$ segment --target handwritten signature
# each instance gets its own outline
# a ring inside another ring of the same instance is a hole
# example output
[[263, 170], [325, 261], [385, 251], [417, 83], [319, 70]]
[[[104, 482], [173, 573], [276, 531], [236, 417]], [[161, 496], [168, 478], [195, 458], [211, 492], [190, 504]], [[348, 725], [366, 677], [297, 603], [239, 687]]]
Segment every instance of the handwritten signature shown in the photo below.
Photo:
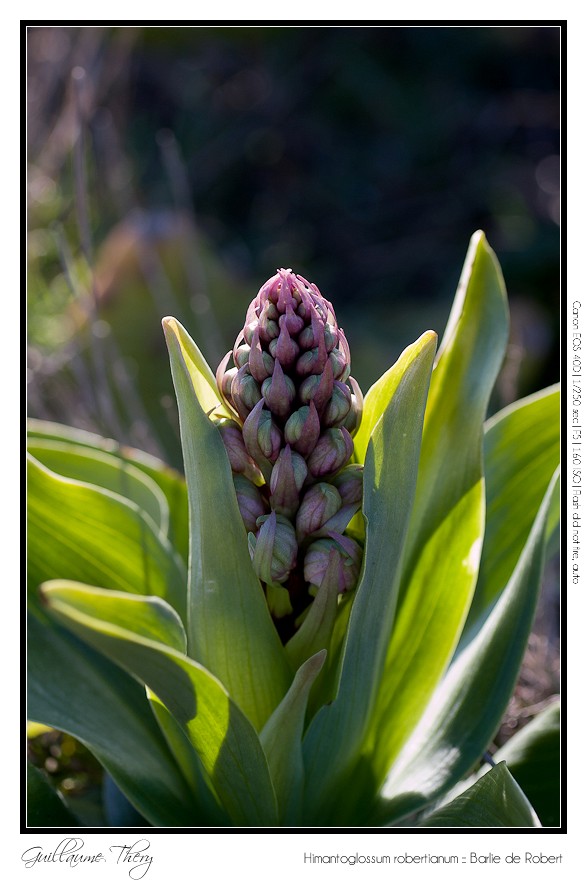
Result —
[[132, 844], [113, 845], [108, 848], [109, 853], [105, 856], [102, 852], [94, 853], [83, 853], [84, 841], [80, 838], [68, 838], [62, 840], [54, 850], [47, 852], [40, 846], [31, 847], [24, 851], [21, 858], [27, 868], [33, 868], [36, 864], [51, 863], [65, 864], [71, 868], [114, 860], [117, 865], [127, 866], [129, 877], [133, 880], [141, 880], [147, 873], [154, 857], [146, 852], [150, 849], [150, 842], [146, 839], [140, 839]]

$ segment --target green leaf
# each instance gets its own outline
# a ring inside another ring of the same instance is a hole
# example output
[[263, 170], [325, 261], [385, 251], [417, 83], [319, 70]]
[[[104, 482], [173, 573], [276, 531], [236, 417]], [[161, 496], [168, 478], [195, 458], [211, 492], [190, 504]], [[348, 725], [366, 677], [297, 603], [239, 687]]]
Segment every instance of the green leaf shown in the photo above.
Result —
[[321, 650], [301, 665], [288, 692], [261, 731], [260, 740], [266, 755], [277, 798], [280, 814], [280, 824], [285, 825], [301, 824], [301, 817], [304, 782], [304, 767], [302, 753], [302, 737], [309, 695], [313, 685], [322, 668], [326, 655], [326, 650]]
[[375, 779], [380, 782], [418, 721], [452, 655], [462, 629], [476, 583], [484, 529], [484, 491], [482, 469], [483, 424], [489, 397], [502, 361], [508, 332], [506, 296], [499, 265], [481, 232], [472, 238], [455, 300], [431, 380], [424, 424], [417, 491], [409, 527], [397, 614], [385, 664], [385, 672], [369, 739]]
[[504, 761], [493, 768], [465, 792], [450, 803], [438, 809], [419, 824], [419, 828], [540, 828], [540, 823], [528, 800], [508, 770]]
[[286, 652], [293, 669], [297, 670], [303, 663], [320, 650], [329, 648], [338, 609], [338, 588], [335, 581], [324, 579], [308, 612], [298, 630], [286, 644]]
[[151, 708], [169, 748], [198, 803], [201, 824], [207, 826], [223, 826], [230, 825], [230, 819], [222, 808], [203, 767], [200, 759], [188, 735], [164, 704], [148, 687], [147, 694]]
[[291, 682], [292, 674], [285, 652], [271, 619], [261, 585], [253, 570], [248, 550], [246, 533], [238, 507], [229, 462], [220, 434], [206, 415], [206, 400], [198, 401], [201, 384], [193, 382], [199, 366], [193, 361], [195, 345], [176, 320], [168, 319], [164, 322], [180, 416], [180, 425], [190, 508], [190, 535], [191, 543], [188, 600], [188, 647], [190, 655], [201, 663], [221, 680], [234, 700], [259, 730], [285, 694]]
[[560, 804], [561, 800], [560, 775], [560, 702], [555, 701], [542, 711], [526, 726], [512, 737], [494, 756], [495, 761], [505, 761], [508, 768], [527, 796], [544, 827], [560, 827]]
[[56, 580], [43, 583], [40, 600], [44, 601], [47, 593], [54, 589], [59, 601], [66, 605], [75, 606], [78, 615], [99, 616], [101, 620], [115, 624], [119, 627], [139, 634], [144, 637], [167, 646], [182, 653], [186, 650], [186, 637], [183, 625], [175, 610], [163, 600], [157, 597], [129, 595], [123, 592], [92, 586], [69, 580]]
[[169, 513], [166, 500], [160, 488], [142, 472], [122, 459], [84, 447], [51, 440], [31, 440], [28, 445], [28, 451], [47, 468], [62, 476], [104, 488], [134, 502], [154, 523], [163, 534], [167, 534], [169, 522]]
[[28, 537], [29, 587], [31, 603], [35, 604], [34, 594], [38, 585], [45, 580], [56, 578], [70, 579], [132, 593], [159, 596], [166, 599], [183, 618], [186, 612], [186, 575], [183, 565], [164, 536], [136, 504], [112, 492], [59, 476], [45, 468], [29, 455], [28, 464]]
[[181, 351], [183, 364], [188, 373], [191, 385], [203, 412], [208, 415], [213, 414], [217, 417], [234, 418], [233, 413], [227, 409], [219, 394], [214, 375], [204, 357], [194, 341], [182, 325], [174, 317], [165, 317], [162, 322], [169, 347], [169, 331], [173, 336], [176, 344]]
[[117, 442], [92, 433], [52, 422], [39, 420], [30, 418], [27, 423], [28, 438], [34, 444], [53, 441], [78, 448], [82, 447], [91, 451], [107, 454], [139, 470], [155, 482], [163, 492], [167, 501], [169, 524], [167, 533], [170, 542], [186, 563], [188, 556], [188, 513], [187, 490], [184, 478], [175, 470], [157, 458], [147, 453], [131, 447], [121, 445]]
[[150, 710], [143, 687], [117, 666], [50, 620], [45, 625], [30, 615], [28, 626], [28, 712], [29, 718], [70, 734], [84, 744], [110, 773], [120, 788], [137, 809], [155, 826], [184, 826], [197, 824], [199, 809], [169, 751]]
[[371, 435], [364, 467], [364, 513], [366, 524], [366, 540], [362, 574], [352, 607], [344, 650], [338, 695], [332, 704], [321, 709], [311, 723], [304, 742], [304, 756], [307, 769], [306, 814], [322, 814], [323, 801], [338, 803], [333, 791], [337, 782], [342, 783], [346, 772], [360, 750], [379, 682], [394, 614], [397, 589], [395, 577], [399, 570], [407, 525], [415, 491], [420, 438], [425, 405], [437, 336], [429, 331], [402, 354], [389, 381], [390, 400], [384, 414]]
[[[560, 460], [559, 420], [560, 414], [560, 389], [557, 385], [519, 401], [493, 416], [486, 424], [484, 445], [485, 455], [487, 522], [479, 578], [466, 627], [471, 625], [493, 601], [507, 583], [527, 539], [534, 519], [554, 471]], [[555, 510], [548, 531], [548, 537], [554, 533], [558, 517]], [[553, 502], [558, 502], [558, 495], [553, 495]]]
[[[132, 610], [137, 609], [136, 621], [140, 628], [144, 621], [141, 611], [147, 600], [128, 595], [119, 604], [115, 623], [103, 618], [103, 595], [95, 594], [93, 615], [91, 611], [92, 590], [76, 590], [55, 581], [43, 587], [43, 596], [52, 613], [85, 641], [117, 663], [149, 687], [173, 715], [189, 737], [220, 800], [235, 824], [272, 825], [277, 821], [276, 803], [266, 759], [253, 726], [228, 695], [218, 680], [201, 666], [178, 651], [151, 639], [150, 631], [144, 635], [127, 628], [133, 617]], [[109, 618], [116, 613], [108, 609]]]
[[439, 686], [418, 728], [393, 767], [383, 789], [383, 796], [390, 799], [383, 812], [387, 819], [399, 818], [439, 798], [455, 785], [478, 761], [498, 728], [515, 684], [531, 628], [540, 587], [544, 556], [545, 528], [552, 495], [558, 480], [558, 472], [552, 479], [528, 539], [508, 584], [478, 630], [456, 656]]
[[61, 795], [54, 789], [47, 776], [27, 761], [27, 827], [50, 827], [70, 829], [79, 827], [80, 823], [69, 809]]

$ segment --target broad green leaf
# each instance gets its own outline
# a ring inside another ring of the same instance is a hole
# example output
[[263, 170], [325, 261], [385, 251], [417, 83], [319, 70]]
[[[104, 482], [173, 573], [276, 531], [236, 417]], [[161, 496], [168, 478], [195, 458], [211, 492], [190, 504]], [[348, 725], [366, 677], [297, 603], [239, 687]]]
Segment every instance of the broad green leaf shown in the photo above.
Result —
[[27, 788], [26, 805], [27, 827], [37, 827], [41, 828], [52, 827], [69, 829], [79, 827], [80, 823], [69, 809], [63, 798], [52, 785], [47, 776], [27, 761]]
[[159, 487], [147, 476], [131, 464], [120, 458], [82, 446], [51, 440], [38, 440], [30, 440], [27, 447], [29, 452], [48, 469], [62, 476], [104, 488], [132, 501], [150, 517], [156, 526], [162, 533], [167, 534], [169, 522], [169, 512], [165, 496]]
[[[560, 460], [559, 420], [560, 410], [560, 389], [556, 385], [515, 403], [492, 417], [486, 424], [484, 441], [487, 509], [485, 536], [478, 583], [466, 626], [472, 625], [506, 585], [528, 536], [534, 519], [554, 471]], [[548, 529], [549, 537], [554, 531], [557, 516], [554, 512], [553, 523]], [[553, 502], [558, 501], [558, 495], [553, 495]]]
[[397, 592], [396, 576], [399, 572], [406, 529], [415, 491], [420, 439], [426, 398], [436, 343], [436, 335], [429, 331], [401, 355], [394, 374], [395, 389], [385, 411], [370, 438], [364, 469], [364, 513], [366, 524], [366, 540], [362, 573], [351, 610], [343, 657], [338, 693], [333, 703], [321, 709], [311, 723], [304, 742], [304, 756], [307, 770], [306, 789], [306, 813], [315, 821], [322, 812], [322, 803], [333, 801], [333, 788], [344, 780], [345, 774], [360, 750], [379, 682], [394, 615]]
[[419, 828], [540, 828], [540, 823], [527, 798], [508, 770], [505, 762], [500, 762], [465, 792], [450, 803], [438, 809], [419, 824]]
[[182, 354], [184, 365], [188, 372], [192, 387], [203, 412], [208, 415], [213, 414], [217, 417], [234, 418], [233, 414], [223, 402], [219, 394], [214, 375], [196, 344], [183, 326], [174, 317], [165, 317], [162, 322], [166, 337], [169, 343], [168, 330], [172, 332]]
[[282, 825], [299, 825], [302, 821], [301, 817], [304, 783], [304, 768], [302, 752], [302, 738], [307, 707], [310, 691], [322, 668], [326, 655], [326, 650], [321, 650], [301, 665], [288, 692], [261, 731], [260, 740], [266, 755], [278, 802], [280, 821]]
[[52, 621], [42, 624], [34, 616], [30, 616], [28, 626], [28, 714], [30, 718], [72, 735], [86, 746], [107, 770], [130, 801], [155, 826], [170, 827], [202, 824], [198, 806], [169, 751], [149, 708], [144, 689], [136, 680]]
[[561, 744], [560, 723], [560, 702], [556, 701], [542, 711], [528, 724], [495, 753], [494, 761], [506, 761], [508, 768], [530, 801], [544, 827], [560, 827], [561, 784], [560, 779]]
[[129, 801], [106, 770], [102, 777], [101, 796], [101, 807], [105, 820], [105, 824], [109, 827], [116, 827], [120, 829], [127, 829], [133, 827], [148, 827], [149, 824]]
[[454, 304], [432, 376], [424, 424], [417, 490], [408, 532], [398, 608], [369, 740], [375, 780], [381, 781], [422, 714], [451, 657], [462, 629], [476, 584], [484, 530], [484, 489], [482, 469], [483, 426], [489, 397], [502, 361], [508, 334], [506, 295], [499, 265], [481, 232], [472, 238]]
[[181, 616], [185, 618], [187, 577], [182, 563], [165, 538], [136, 504], [112, 492], [59, 476], [44, 467], [29, 455], [28, 466], [28, 577], [31, 602], [35, 604], [35, 590], [41, 582], [54, 578], [68, 579], [144, 595], [157, 595], [167, 600]]
[[205, 826], [223, 826], [230, 825], [230, 819], [222, 808], [202, 765], [201, 761], [188, 735], [164, 704], [148, 687], [147, 694], [151, 708], [169, 748], [193, 794], [197, 801], [202, 822]]
[[91, 614], [90, 590], [73, 590], [71, 586], [60, 586], [56, 580], [43, 587], [43, 596], [53, 615], [84, 640], [144, 683], [164, 704], [188, 735], [219, 798], [235, 824], [270, 825], [276, 823], [276, 804], [266, 759], [253, 726], [231, 699], [220, 682], [199, 664], [172, 648], [128, 628], [134, 606], [139, 611], [146, 601], [128, 594], [119, 608], [125, 608], [114, 622], [102, 618], [102, 595], [96, 595], [94, 613]]
[[456, 785], [479, 760], [497, 730], [514, 688], [532, 624], [540, 587], [544, 556], [545, 528], [552, 495], [558, 481], [558, 472], [552, 479], [526, 544], [507, 585], [482, 624], [478, 624], [478, 630], [456, 656], [436, 691], [422, 721], [392, 768], [383, 790], [384, 797], [389, 798], [385, 811], [386, 818], [401, 817], [439, 798]]
[[182, 653], [186, 651], [186, 637], [183, 625], [175, 610], [161, 598], [148, 596], [129, 595], [128, 593], [92, 586], [69, 580], [55, 580], [42, 583], [41, 600], [44, 601], [46, 592], [54, 589], [61, 603], [74, 606], [79, 615], [97, 616], [102, 620], [115, 624], [121, 628], [135, 632], [144, 637], [167, 646]]
[[285, 694], [291, 682], [292, 672], [271, 618], [261, 585], [253, 570], [248, 550], [246, 533], [238, 507], [229, 462], [220, 434], [206, 414], [206, 401], [199, 402], [193, 378], [197, 368], [192, 362], [193, 348], [185, 331], [175, 320], [169, 319], [164, 322], [180, 416], [180, 425], [190, 508], [190, 536], [191, 542], [188, 599], [188, 652], [222, 681], [233, 699], [259, 730]]
[[30, 441], [54, 441], [86, 448], [99, 452], [104, 452], [138, 469], [152, 479], [161, 489], [166, 497], [169, 513], [168, 539], [187, 564], [188, 554], [188, 514], [187, 491], [184, 478], [174, 469], [152, 455], [134, 448], [120, 444], [114, 440], [105, 438], [96, 434], [48, 421], [44, 421], [30, 418], [27, 423], [28, 437]]

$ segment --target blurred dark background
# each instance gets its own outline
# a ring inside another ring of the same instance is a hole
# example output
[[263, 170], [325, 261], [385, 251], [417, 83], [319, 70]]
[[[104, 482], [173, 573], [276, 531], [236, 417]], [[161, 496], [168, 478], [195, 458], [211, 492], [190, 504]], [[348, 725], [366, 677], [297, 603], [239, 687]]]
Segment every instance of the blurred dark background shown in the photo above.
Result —
[[492, 409], [559, 379], [559, 29], [555, 27], [250, 27], [41, 27], [28, 29], [29, 271], [28, 283], [29, 409], [31, 416], [67, 422], [142, 447], [181, 467], [173, 393], [160, 324], [162, 315], [175, 314], [187, 327], [213, 368], [233, 343], [249, 301], [278, 266], [290, 267], [312, 280], [333, 303], [351, 344], [354, 374], [364, 391], [424, 329], [443, 331], [471, 233], [482, 227], [502, 264], [512, 309], [512, 337]]

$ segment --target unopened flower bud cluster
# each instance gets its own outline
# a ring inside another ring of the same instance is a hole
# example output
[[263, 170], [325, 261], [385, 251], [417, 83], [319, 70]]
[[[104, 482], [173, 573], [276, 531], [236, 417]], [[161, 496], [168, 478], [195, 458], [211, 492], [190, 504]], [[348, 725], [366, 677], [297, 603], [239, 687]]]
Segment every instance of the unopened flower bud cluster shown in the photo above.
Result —
[[249, 537], [249, 548], [255, 571], [266, 587], [268, 601], [275, 618], [298, 614], [326, 580], [342, 593], [356, 587], [363, 550], [345, 531], [362, 502], [362, 466], [349, 463], [353, 450], [352, 438], [361, 420], [362, 396], [357, 383], [350, 375], [350, 352], [344, 333], [338, 326], [332, 305], [323, 297], [315, 285], [283, 268], [264, 285], [249, 307], [244, 328], [217, 371], [218, 389], [235, 418], [218, 424], [230, 461], [239, 508]]

